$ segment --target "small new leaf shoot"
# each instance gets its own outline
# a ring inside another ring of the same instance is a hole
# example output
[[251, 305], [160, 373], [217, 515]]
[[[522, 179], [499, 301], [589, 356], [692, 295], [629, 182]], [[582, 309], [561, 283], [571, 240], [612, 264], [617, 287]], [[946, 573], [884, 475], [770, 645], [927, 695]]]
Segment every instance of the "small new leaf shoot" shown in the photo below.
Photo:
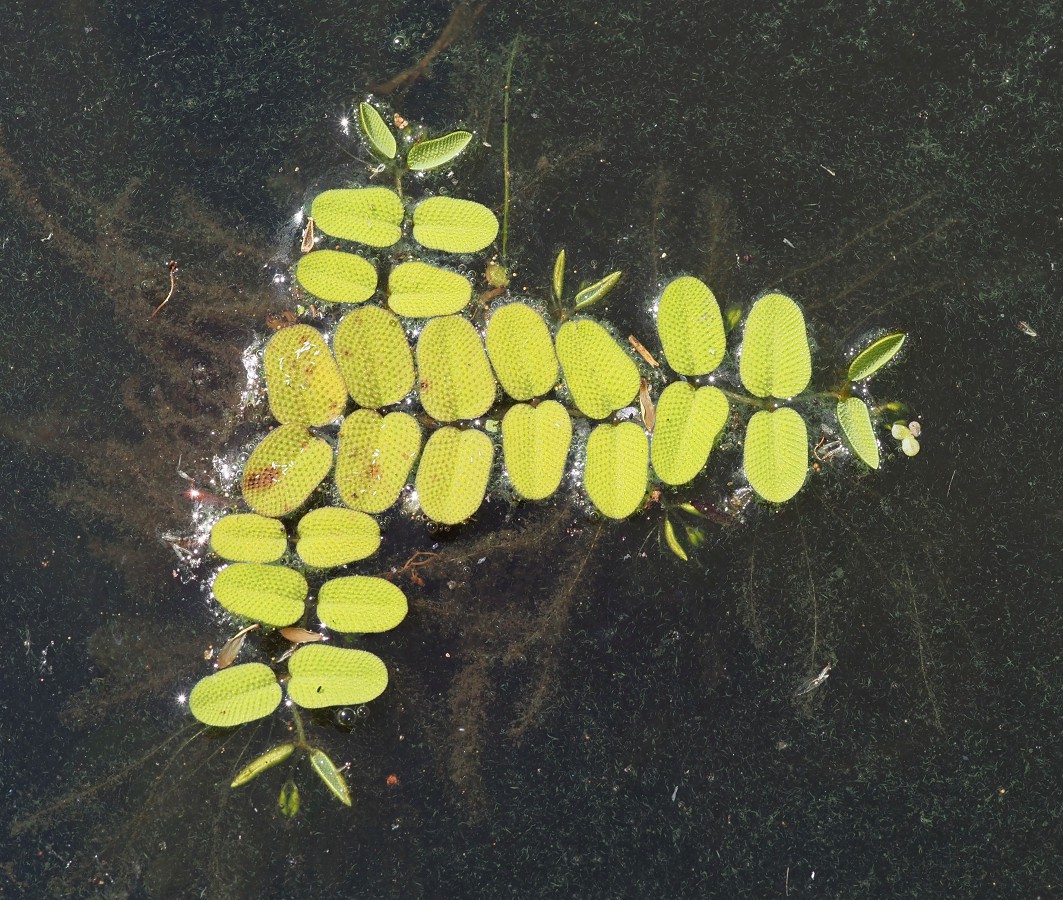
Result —
[[664, 533], [666, 542], [670, 550], [680, 559], [685, 562], [688, 561], [688, 555], [679, 542], [671, 521], [666, 518], [664, 524]]
[[574, 298], [574, 307], [577, 312], [588, 308], [599, 301], [615, 287], [622, 275], [621, 271], [614, 271], [599, 281], [579, 291]]
[[293, 780], [290, 779], [283, 784], [278, 799], [279, 807], [281, 814], [287, 818], [293, 818], [298, 814], [300, 806], [300, 796], [297, 786]]
[[370, 104], [363, 102], [359, 104], [358, 115], [360, 128], [371, 150], [378, 155], [386, 160], [392, 160], [396, 157], [397, 147], [395, 137], [378, 111]]
[[292, 755], [295, 748], [295, 743], [286, 743], [273, 748], [255, 759], [237, 774], [231, 784], [232, 789], [248, 783], [264, 771], [282, 762]]
[[325, 753], [318, 749], [313, 749], [310, 755], [311, 764], [314, 770], [338, 800], [347, 806], [351, 806], [351, 799], [345, 779], [339, 770]]
[[555, 298], [560, 303], [563, 294], [566, 253], [563, 247], [558, 254], [553, 268], [552, 285]]

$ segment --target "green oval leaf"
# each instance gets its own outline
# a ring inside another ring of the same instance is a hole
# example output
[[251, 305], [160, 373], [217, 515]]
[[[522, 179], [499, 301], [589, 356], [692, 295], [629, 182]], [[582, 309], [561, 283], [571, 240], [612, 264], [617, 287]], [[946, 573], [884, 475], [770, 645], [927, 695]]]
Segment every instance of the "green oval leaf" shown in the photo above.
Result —
[[243, 496], [250, 507], [261, 515], [275, 517], [283, 516], [301, 506], [322, 481], [332, 467], [332, 449], [327, 442], [314, 436], [302, 425], [287, 424], [273, 429], [255, 448], [245, 464], [242, 481]]
[[555, 260], [552, 278], [552, 285], [555, 298], [560, 302], [562, 297], [564, 282], [566, 255], [565, 251], [562, 247]]
[[591, 433], [587, 445], [584, 483], [588, 496], [596, 508], [607, 517], [622, 520], [640, 508], [647, 489], [649, 448], [645, 430], [632, 422], [623, 422], [617, 425], [598, 424]]
[[276, 519], [250, 513], [225, 515], [212, 526], [210, 540], [212, 549], [221, 557], [235, 562], [268, 563], [280, 559], [287, 549], [287, 535], [283, 524]]
[[499, 223], [493, 212], [479, 203], [447, 197], [431, 197], [418, 204], [413, 213], [413, 235], [415, 240], [427, 248], [453, 253], [474, 253], [484, 249], [494, 241], [499, 229]]
[[896, 333], [886, 335], [876, 340], [854, 358], [848, 370], [848, 378], [850, 382], [862, 381], [875, 373], [889, 362], [901, 350], [906, 338], [906, 333]]
[[575, 319], [567, 322], [559, 329], [556, 339], [556, 352], [567, 384], [576, 405], [583, 414], [594, 419], [603, 419], [630, 403], [638, 392], [640, 384], [638, 370], [634, 362], [603, 326], [590, 319]]
[[439, 421], [474, 419], [486, 413], [495, 401], [496, 385], [479, 333], [468, 320], [458, 315], [430, 319], [423, 329], [417, 343], [417, 365], [420, 376], [420, 402], [427, 414]]
[[722, 317], [718, 302], [710, 289], [697, 278], [687, 276], [674, 279], [665, 288], [660, 298], [657, 315], [657, 323], [664, 354], [670, 367], [679, 374], [690, 376], [705, 375], [715, 370], [723, 360], [726, 352], [726, 341]]
[[557, 490], [563, 476], [572, 436], [572, 424], [568, 411], [556, 401], [548, 400], [535, 407], [525, 404], [516, 404], [507, 411], [502, 421], [502, 444], [507, 473], [517, 493], [526, 499], [539, 500], [549, 497]]
[[234, 563], [217, 573], [212, 586], [214, 596], [223, 607], [233, 614], [278, 627], [285, 627], [298, 621], [304, 613], [308, 586], [303, 574], [282, 566], [247, 563]]
[[301, 646], [291, 657], [288, 664], [290, 676], [287, 687], [291, 700], [304, 708], [353, 705], [369, 702], [379, 696], [387, 686], [388, 678], [387, 669], [380, 658], [369, 652], [315, 644]]
[[452, 427], [443, 427], [434, 432], [427, 441], [416, 476], [416, 488], [421, 508], [428, 518], [444, 524], [457, 524], [467, 519], [475, 513], [483, 501], [494, 457], [494, 446], [486, 434], [474, 429], [462, 430]]
[[317, 229], [334, 237], [375, 247], [387, 247], [396, 243], [402, 236], [401, 226], [405, 213], [401, 199], [394, 191], [383, 187], [367, 187], [327, 190], [316, 196], [312, 204], [311, 213]]
[[422, 141], [413, 145], [407, 153], [406, 164], [408, 169], [416, 171], [424, 171], [434, 169], [445, 165], [459, 155], [467, 147], [473, 136], [469, 131], [455, 131], [438, 138]]
[[743, 385], [755, 396], [785, 398], [796, 396], [806, 388], [811, 378], [811, 358], [803, 314], [795, 302], [785, 295], [775, 293], [765, 295], [756, 301], [746, 321], [740, 359], [740, 374]]
[[467, 306], [472, 296], [472, 285], [468, 279], [456, 272], [417, 261], [408, 261], [397, 266], [390, 272], [388, 288], [388, 304], [398, 315], [415, 318], [451, 315], [459, 312]]
[[381, 513], [395, 503], [419, 454], [421, 446], [421, 430], [415, 419], [406, 413], [396, 412], [383, 416], [373, 410], [360, 409], [347, 416], [340, 430], [335, 479], [340, 498], [346, 506], [369, 513]]
[[311, 426], [322, 426], [332, 421], [342, 414], [346, 406], [347, 392], [338, 367], [321, 333], [309, 325], [295, 325], [280, 330], [269, 340], [264, 353], [264, 376], [271, 411], [276, 419], [283, 424], [293, 423]]
[[236, 788], [249, 782], [264, 771], [277, 765], [290, 757], [296, 747], [294, 743], [286, 743], [273, 748], [258, 757], [246, 766], [236, 775], [231, 784], [230, 788]]
[[615, 271], [595, 283], [584, 288], [577, 293], [574, 299], [574, 309], [578, 312], [590, 307], [602, 299], [616, 286], [622, 274], [620, 271]]
[[340, 322], [333, 337], [335, 356], [347, 390], [356, 403], [363, 407], [376, 408], [398, 403], [409, 394], [416, 379], [412, 353], [401, 324], [395, 315], [378, 306], [368, 305], [349, 312]]
[[349, 509], [333, 507], [323, 507], [307, 513], [299, 522], [296, 530], [297, 542], [296, 550], [301, 559], [309, 566], [316, 568], [327, 568], [343, 565], [370, 557], [380, 546], [380, 529], [375, 519], [365, 513]]
[[248, 663], [233, 666], [202, 679], [194, 687], [189, 696], [189, 708], [196, 719], [209, 726], [228, 727], [239, 725], [267, 716], [277, 708], [282, 698], [282, 693], [274, 672], [263, 663]]
[[391, 160], [395, 158], [397, 150], [396, 138], [377, 109], [366, 102], [360, 102], [358, 110], [359, 123], [361, 131], [368, 145], [373, 152], [385, 160]]
[[376, 269], [370, 262], [355, 254], [328, 249], [321, 249], [305, 255], [299, 260], [296, 270], [296, 278], [301, 286], [310, 293], [327, 302], [356, 304], [368, 300], [375, 292], [378, 278]]
[[330, 629], [345, 633], [376, 633], [390, 630], [403, 621], [408, 611], [408, 601], [401, 589], [390, 581], [382, 578], [356, 575], [337, 578], [326, 581], [319, 592], [317, 616]]
[[872, 469], [878, 469], [880, 464], [879, 449], [867, 405], [859, 398], [851, 397], [837, 404], [837, 418], [842, 431], [856, 455]]
[[351, 806], [351, 800], [346, 781], [340, 771], [323, 751], [315, 749], [310, 752], [310, 761], [313, 769], [333, 794], [345, 805]]
[[282, 785], [278, 800], [279, 811], [285, 818], [293, 818], [298, 814], [300, 806], [300, 797], [298, 788], [294, 781], [290, 779]]
[[495, 309], [488, 322], [485, 341], [488, 354], [499, 381], [508, 395], [517, 400], [526, 400], [548, 393], [558, 381], [558, 363], [552, 339], [545, 322], [535, 309], [523, 303], [509, 303]]
[[689, 561], [688, 555], [678, 540], [672, 522], [666, 518], [664, 522], [664, 532], [666, 543], [673, 554], [683, 561]]
[[653, 468], [662, 482], [672, 485], [685, 484], [697, 476], [705, 466], [712, 447], [727, 421], [729, 406], [726, 396], [716, 387], [706, 386], [696, 389], [687, 382], [674, 382], [666, 387], [658, 401], [651, 448]]
[[792, 498], [802, 487], [808, 471], [808, 442], [806, 425], [800, 415], [790, 408], [783, 407], [772, 411], [761, 410], [755, 413], [748, 424], [744, 449], [744, 470], [751, 487], [765, 500], [775, 503], [782, 503]]

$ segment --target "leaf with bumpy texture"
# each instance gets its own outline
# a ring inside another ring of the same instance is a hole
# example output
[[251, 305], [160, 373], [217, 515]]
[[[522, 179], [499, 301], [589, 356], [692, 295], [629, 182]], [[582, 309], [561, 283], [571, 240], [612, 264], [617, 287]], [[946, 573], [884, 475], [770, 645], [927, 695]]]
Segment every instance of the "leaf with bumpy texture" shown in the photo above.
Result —
[[545, 322], [535, 309], [523, 303], [509, 303], [495, 309], [488, 322], [485, 343], [490, 360], [500, 383], [510, 397], [522, 401], [548, 393], [558, 381], [558, 363], [552, 339]]
[[674, 279], [665, 287], [658, 306], [657, 323], [664, 354], [670, 367], [679, 374], [690, 376], [705, 375], [715, 370], [723, 360], [726, 350], [726, 341], [720, 308], [711, 290], [697, 278], [687, 276]]
[[416, 241], [427, 248], [452, 253], [474, 253], [484, 249], [494, 241], [499, 229], [499, 223], [493, 212], [479, 203], [447, 197], [432, 197], [421, 202], [415, 209], [413, 215], [413, 236]]
[[756, 301], [746, 320], [740, 359], [740, 374], [743, 385], [756, 397], [792, 398], [806, 389], [811, 377], [811, 358], [803, 314], [795, 302], [787, 296], [775, 293], [765, 295]]
[[764, 499], [774, 503], [783, 503], [792, 498], [802, 487], [808, 472], [808, 446], [807, 429], [801, 416], [791, 408], [784, 407], [771, 411], [759, 411], [749, 420], [744, 447], [744, 470], [751, 487]]
[[267, 716], [280, 705], [282, 693], [274, 673], [269, 667], [261, 663], [248, 663], [231, 667], [202, 679], [193, 688], [189, 696], [189, 709], [200, 722], [209, 726], [228, 727], [242, 724]]
[[335, 480], [342, 502], [349, 507], [370, 513], [381, 513], [396, 502], [421, 449], [421, 429], [415, 419], [406, 413], [393, 412], [383, 416], [372, 410], [359, 409], [348, 415], [340, 429]]
[[880, 464], [879, 450], [867, 405], [859, 398], [851, 397], [838, 403], [836, 410], [838, 421], [844, 435], [857, 456], [872, 469], [878, 469]]
[[376, 108], [367, 103], [361, 102], [358, 111], [360, 128], [371, 150], [384, 159], [391, 160], [395, 158], [397, 150], [397, 145], [394, 135]]
[[255, 512], [265, 516], [280, 517], [298, 508], [318, 486], [332, 467], [333, 451], [327, 442], [311, 435], [307, 428], [301, 425], [288, 424], [275, 428], [255, 447], [244, 466], [242, 485], [244, 499]]
[[547, 400], [535, 407], [525, 404], [516, 404], [508, 410], [502, 421], [502, 442], [506, 469], [516, 491], [523, 497], [533, 500], [545, 499], [556, 491], [563, 477], [572, 435], [571, 419], [567, 410], [555, 401]]
[[592, 320], [580, 318], [568, 321], [559, 329], [556, 339], [556, 352], [567, 384], [577, 407], [589, 418], [603, 419], [630, 403], [638, 392], [640, 384], [638, 369], [633, 361], [603, 326]]
[[267, 563], [280, 559], [287, 549], [287, 536], [284, 525], [276, 519], [252, 513], [227, 515], [215, 522], [211, 530], [211, 549], [225, 559], [238, 562]]
[[631, 422], [623, 422], [617, 425], [598, 425], [592, 431], [587, 444], [584, 484], [589, 498], [601, 514], [614, 519], [623, 519], [635, 512], [640, 506], [647, 490], [649, 446], [645, 430]]
[[486, 413], [496, 398], [496, 383], [479, 334], [468, 320], [458, 315], [431, 319], [425, 326], [418, 340], [416, 354], [420, 383], [420, 401], [426, 413], [439, 421], [474, 419]]
[[375, 247], [387, 247], [396, 243], [401, 237], [401, 226], [405, 213], [401, 199], [394, 191], [383, 187], [366, 187], [328, 190], [316, 196], [312, 204], [311, 213], [317, 229], [334, 237]]
[[356, 575], [337, 578], [325, 582], [319, 592], [317, 612], [319, 618], [330, 629], [346, 633], [376, 633], [390, 630], [403, 621], [408, 611], [408, 601], [401, 589], [391, 582], [383, 578]]
[[303, 256], [297, 264], [296, 279], [305, 290], [326, 302], [355, 304], [364, 302], [374, 295], [378, 281], [377, 270], [370, 262], [355, 254], [328, 249], [321, 249]]
[[334, 420], [345, 411], [347, 392], [338, 367], [321, 333], [309, 325], [296, 325], [280, 330], [269, 340], [264, 353], [264, 376], [271, 413], [280, 423], [322, 426]]
[[883, 336], [875, 341], [853, 359], [848, 371], [848, 379], [852, 382], [861, 381], [868, 378], [889, 362], [901, 350], [906, 338], [906, 333], [896, 333]]
[[406, 162], [407, 168], [416, 171], [424, 171], [434, 169], [445, 165], [459, 155], [467, 147], [473, 136], [469, 131], [455, 131], [435, 139], [425, 140], [413, 145], [407, 153]]
[[377, 408], [398, 403], [412, 390], [415, 379], [413, 356], [401, 324], [395, 315], [381, 307], [370, 305], [353, 310], [342, 319], [334, 334], [333, 345], [336, 360], [348, 392], [357, 404], [363, 407]]
[[369, 702], [379, 696], [386, 688], [388, 681], [387, 669], [380, 658], [366, 651], [327, 646], [319, 644], [301, 646], [291, 657], [288, 664], [290, 676], [287, 686], [288, 694], [295, 703], [305, 708], [353, 705]]
[[653, 468], [662, 481], [671, 485], [685, 484], [697, 476], [704, 467], [712, 447], [726, 422], [729, 410], [727, 398], [718, 388], [707, 386], [696, 389], [687, 382], [674, 382], [666, 387], [658, 401], [651, 448]]
[[362, 512], [338, 507], [322, 507], [305, 514], [297, 525], [297, 553], [308, 566], [319, 568], [328, 568], [343, 565], [367, 558], [377, 551], [380, 544], [380, 529], [375, 519]]
[[416, 488], [422, 511], [432, 520], [445, 524], [458, 524], [473, 515], [483, 502], [494, 456], [494, 445], [487, 435], [475, 429], [462, 430], [452, 427], [443, 427], [434, 432], [426, 443], [416, 477]]
[[233, 614], [278, 627], [290, 625], [299, 620], [304, 612], [308, 586], [303, 574], [282, 566], [247, 563], [234, 563], [217, 573], [212, 586], [215, 597], [222, 606]]
[[396, 266], [390, 273], [388, 284], [388, 304], [398, 315], [415, 318], [451, 315], [461, 312], [468, 304], [472, 295], [472, 286], [469, 280], [457, 272], [418, 261], [409, 261]]

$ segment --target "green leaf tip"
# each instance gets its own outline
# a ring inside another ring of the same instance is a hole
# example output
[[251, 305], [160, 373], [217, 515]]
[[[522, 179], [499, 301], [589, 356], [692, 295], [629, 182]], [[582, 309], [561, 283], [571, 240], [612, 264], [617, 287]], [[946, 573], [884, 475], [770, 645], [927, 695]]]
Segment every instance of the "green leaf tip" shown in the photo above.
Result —
[[310, 760], [312, 768], [338, 800], [347, 806], [351, 806], [351, 799], [346, 781], [341, 772], [324, 752], [318, 749], [310, 751]]
[[879, 450], [868, 407], [860, 398], [851, 397], [838, 403], [836, 410], [837, 418], [842, 431], [855, 454], [872, 469], [878, 469], [880, 464]]
[[855, 357], [849, 367], [848, 374], [848, 381], [853, 382], [861, 381], [870, 377], [894, 358], [901, 349], [907, 337], [906, 333], [893, 333], [884, 336], [876, 340]]
[[614, 271], [597, 282], [584, 288], [577, 293], [574, 299], [574, 309], [578, 312], [590, 307], [605, 297], [618, 283], [622, 275], [622, 271]]
[[264, 771], [282, 762], [290, 757], [295, 749], [295, 743], [286, 743], [273, 748], [258, 757], [242, 769], [235, 777], [231, 783], [230, 788], [236, 788], [248, 783]]

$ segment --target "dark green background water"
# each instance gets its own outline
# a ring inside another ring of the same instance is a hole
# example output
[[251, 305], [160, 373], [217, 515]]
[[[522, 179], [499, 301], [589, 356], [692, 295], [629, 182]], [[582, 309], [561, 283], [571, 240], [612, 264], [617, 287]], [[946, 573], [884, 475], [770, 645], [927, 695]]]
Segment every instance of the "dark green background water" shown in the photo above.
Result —
[[[701, 275], [726, 306], [779, 286], [802, 302], [817, 340], [816, 368], [829, 370], [854, 340], [881, 326], [911, 333], [903, 361], [876, 380], [877, 399], [904, 398], [923, 422], [923, 453], [863, 479], [852, 465], [828, 466], [782, 514], [756, 516], [746, 529], [717, 530], [687, 566], [657, 548], [653, 516], [602, 529], [566, 506], [507, 514], [499, 503], [442, 545], [449, 559], [414, 589], [409, 621], [372, 644], [392, 668], [392, 686], [350, 734], [319, 721], [314, 734], [338, 761], [350, 762], [354, 809], [340, 809], [302, 767], [303, 815], [289, 823], [273, 812], [281, 775], [230, 793], [231, 774], [282, 733], [283, 716], [226, 737], [198, 737], [177, 697], [206, 671], [200, 652], [228, 636], [198, 584], [183, 584], [163, 535], [190, 525], [177, 466], [201, 478], [213, 455], [247, 437], [231, 417], [244, 381], [239, 355], [285, 301], [269, 284], [279, 232], [320, 177], [361, 173], [338, 122], [367, 91], [426, 53], [451, 14], [447, 3], [15, 4], [2, 2], [0, 307], [5, 330], [0, 371], [2, 599], [8, 637], [0, 666], [0, 777], [8, 820], [0, 834], [0, 894], [13, 896], [404, 897], [1049, 897], [1062, 895], [1059, 719], [1063, 685], [1060, 447], [1063, 185], [1056, 171], [1063, 142], [1062, 15], [1057, 4], [865, 3], [492, 3], [395, 107], [434, 128], [473, 127], [482, 143], [443, 188], [500, 206], [501, 78], [513, 36], [521, 34], [513, 90], [514, 250], [519, 282], [542, 293], [559, 246], [582, 278], [626, 271], [603, 315], [652, 344], [648, 306], [664, 277]], [[418, 524], [391, 520], [380, 565], [396, 564], [437, 540]], [[146, 317], [167, 291], [169, 258], [180, 260], [179, 293], [157, 320]], [[794, 686], [832, 661], [833, 674], [810, 698], [793, 699]]]

